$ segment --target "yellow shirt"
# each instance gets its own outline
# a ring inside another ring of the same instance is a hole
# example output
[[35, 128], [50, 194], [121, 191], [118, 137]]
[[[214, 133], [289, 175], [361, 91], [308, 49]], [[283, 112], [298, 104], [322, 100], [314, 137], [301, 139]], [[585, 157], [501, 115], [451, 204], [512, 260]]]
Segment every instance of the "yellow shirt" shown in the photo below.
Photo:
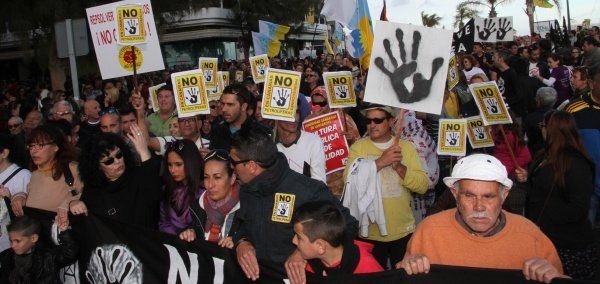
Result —
[[[421, 194], [425, 193], [428, 188], [428, 178], [423, 168], [419, 157], [413, 145], [409, 141], [400, 140], [400, 146], [402, 150], [403, 159], [401, 163], [407, 167], [407, 171], [404, 179], [401, 178], [391, 166], [385, 167], [378, 172], [382, 187], [382, 201], [386, 220], [387, 236], [381, 236], [377, 224], [374, 223], [369, 226], [369, 233], [367, 239], [377, 241], [387, 242], [397, 240], [406, 236], [414, 231], [415, 227], [415, 222], [410, 205], [411, 196], [410, 192], [415, 192]], [[368, 136], [359, 140], [351, 146], [347, 165], [344, 173], [345, 181], [347, 178], [347, 172], [350, 165], [358, 158], [364, 158], [372, 160], [378, 159], [382, 154], [385, 149], [379, 149]]]

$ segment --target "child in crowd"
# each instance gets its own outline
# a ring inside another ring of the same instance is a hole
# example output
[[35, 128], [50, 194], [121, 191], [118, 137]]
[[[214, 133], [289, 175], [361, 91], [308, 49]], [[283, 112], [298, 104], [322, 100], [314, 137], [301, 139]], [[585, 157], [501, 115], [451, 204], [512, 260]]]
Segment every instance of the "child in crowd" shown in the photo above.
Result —
[[68, 228], [68, 220], [64, 222], [56, 222], [60, 231], [59, 238], [60, 245], [56, 246], [43, 244], [40, 240], [40, 224], [33, 218], [24, 215], [13, 220], [7, 227], [12, 250], [7, 250], [0, 255], [0, 283], [61, 283], [59, 277], [59, 270], [68, 265], [76, 260], [77, 252], [77, 247]]
[[384, 271], [371, 253], [373, 247], [371, 244], [359, 241], [344, 241], [345, 221], [340, 211], [330, 202], [311, 202], [303, 205], [297, 209], [293, 216], [292, 222], [294, 226], [295, 235], [293, 241], [303, 258], [308, 261], [306, 271], [324, 276], [368, 273]]

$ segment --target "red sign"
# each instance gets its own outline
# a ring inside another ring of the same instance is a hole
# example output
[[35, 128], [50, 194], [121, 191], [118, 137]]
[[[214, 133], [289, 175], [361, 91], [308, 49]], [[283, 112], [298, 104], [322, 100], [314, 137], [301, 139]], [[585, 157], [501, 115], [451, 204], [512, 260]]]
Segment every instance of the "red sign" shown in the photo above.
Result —
[[326, 168], [327, 174], [343, 169], [347, 163], [347, 161], [349, 154], [349, 148], [345, 137], [343, 134], [343, 130], [341, 120], [338, 112], [332, 112], [307, 120], [303, 124], [303, 130], [318, 135], [322, 140], [324, 146], [326, 159]]

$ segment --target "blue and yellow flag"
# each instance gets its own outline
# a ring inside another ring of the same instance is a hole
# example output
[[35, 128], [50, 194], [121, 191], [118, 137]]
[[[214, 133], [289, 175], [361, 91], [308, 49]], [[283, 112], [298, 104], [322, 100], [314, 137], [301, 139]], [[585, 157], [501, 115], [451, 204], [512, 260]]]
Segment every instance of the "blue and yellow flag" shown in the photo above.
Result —
[[274, 38], [272, 38], [264, 34], [260, 33], [252, 32], [253, 43], [254, 51], [255, 55], [266, 54], [270, 57], [274, 57], [278, 55], [280, 51], [281, 46], [281, 42]]
[[357, 11], [351, 23], [356, 23], [357, 29], [353, 30], [350, 35], [352, 38], [352, 44], [354, 53], [358, 59], [363, 69], [368, 69], [373, 41], [373, 30], [367, 0], [357, 0]]
[[265, 21], [259, 20], [259, 32], [271, 38], [277, 39], [278, 40], [282, 40], [284, 39], [286, 34], [290, 31], [290, 27], [276, 24]]

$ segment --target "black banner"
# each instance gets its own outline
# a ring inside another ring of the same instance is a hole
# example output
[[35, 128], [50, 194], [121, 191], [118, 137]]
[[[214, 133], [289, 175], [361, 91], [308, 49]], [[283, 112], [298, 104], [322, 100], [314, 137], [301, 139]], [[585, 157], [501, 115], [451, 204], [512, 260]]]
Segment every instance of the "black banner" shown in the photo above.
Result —
[[474, 23], [474, 19], [470, 19], [464, 26], [464, 27], [457, 32], [453, 33], [453, 43], [452, 47], [455, 54], [460, 52], [464, 52], [468, 54], [472, 53], [473, 49], [474, 39], [475, 41]]

